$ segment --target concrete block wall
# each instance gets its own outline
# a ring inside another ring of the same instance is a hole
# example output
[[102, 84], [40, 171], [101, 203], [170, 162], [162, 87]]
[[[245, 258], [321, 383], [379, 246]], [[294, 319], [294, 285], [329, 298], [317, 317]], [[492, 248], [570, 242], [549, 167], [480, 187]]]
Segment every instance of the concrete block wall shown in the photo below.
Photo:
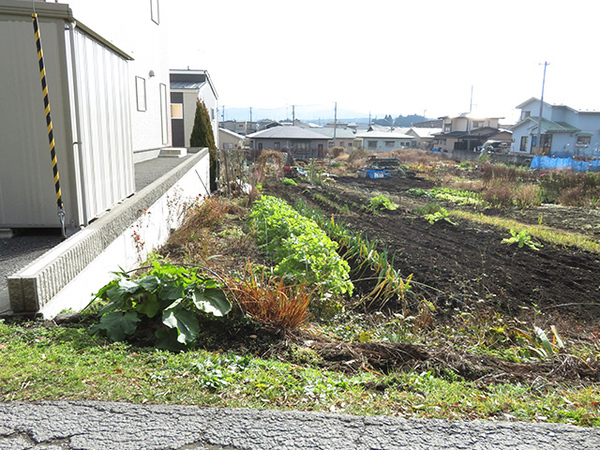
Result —
[[135, 268], [144, 260], [149, 252], [166, 242], [172, 230], [179, 226], [184, 206], [199, 197], [208, 195], [207, 188], [209, 184], [209, 158], [207, 149], [202, 149], [171, 171], [123, 202], [16, 274], [8, 278], [8, 286], [11, 310], [15, 313], [41, 313], [46, 317], [52, 317], [68, 308], [75, 310], [83, 309], [93, 298], [93, 294], [113, 278], [113, 272]]

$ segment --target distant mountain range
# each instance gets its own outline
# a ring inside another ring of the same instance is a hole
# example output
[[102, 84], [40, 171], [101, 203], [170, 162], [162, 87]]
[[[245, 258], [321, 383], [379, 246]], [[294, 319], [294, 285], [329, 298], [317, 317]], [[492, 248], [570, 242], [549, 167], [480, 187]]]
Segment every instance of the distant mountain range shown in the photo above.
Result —
[[[224, 120], [247, 121], [258, 121], [264, 119], [269, 119], [277, 121], [282, 121], [287, 119], [292, 120], [294, 117], [303, 122], [324, 126], [328, 123], [334, 121], [334, 112], [333, 108], [329, 109], [287, 106], [286, 107], [266, 109], [262, 108], [228, 108], [225, 106], [220, 108], [219, 117], [220, 121]], [[374, 123], [384, 125], [388, 125], [392, 120], [392, 115], [378, 116], [366, 116], [359, 112], [347, 110], [338, 109], [337, 114], [337, 118], [338, 122], [352, 123], [369, 123], [369, 119]], [[430, 120], [420, 115], [414, 115], [404, 116], [400, 115], [393, 119], [393, 126], [409, 126], [413, 123]]]

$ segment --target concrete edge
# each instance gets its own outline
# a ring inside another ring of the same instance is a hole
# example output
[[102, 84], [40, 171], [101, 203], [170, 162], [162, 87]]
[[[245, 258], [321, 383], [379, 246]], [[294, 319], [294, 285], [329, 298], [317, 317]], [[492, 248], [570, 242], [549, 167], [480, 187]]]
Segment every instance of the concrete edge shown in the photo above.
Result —
[[37, 312], [124, 232], [175, 184], [208, 154], [208, 149], [203, 149], [142, 190], [123, 201], [88, 226], [49, 251], [18, 272], [8, 277], [8, 290], [10, 301], [10, 307], [13, 313], [33, 313]]

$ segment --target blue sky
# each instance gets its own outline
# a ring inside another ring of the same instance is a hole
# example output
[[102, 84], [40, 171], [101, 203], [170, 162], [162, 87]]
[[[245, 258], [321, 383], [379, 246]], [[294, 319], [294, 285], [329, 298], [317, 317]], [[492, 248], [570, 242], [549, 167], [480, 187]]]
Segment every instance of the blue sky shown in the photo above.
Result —
[[556, 1], [522, 0], [491, 1], [487, 0], [372, 0], [368, 2], [330, 0], [291, 2], [265, 0], [243, 1], [237, 0], [202, 2], [193, 0], [162, 1], [163, 17], [172, 26], [170, 67], [177, 68], [208, 69], [215, 84], [227, 116], [227, 108], [277, 108], [288, 111], [295, 105], [297, 118], [310, 109], [332, 110], [336, 100], [340, 110], [374, 116], [420, 114], [435, 117], [468, 111], [472, 86], [474, 108], [484, 114], [514, 118], [515, 106], [532, 96], [541, 96], [543, 61], [549, 62], [546, 79], [545, 100], [582, 109], [600, 109], [599, 69], [600, 61], [597, 55], [600, 2], [589, 0]]

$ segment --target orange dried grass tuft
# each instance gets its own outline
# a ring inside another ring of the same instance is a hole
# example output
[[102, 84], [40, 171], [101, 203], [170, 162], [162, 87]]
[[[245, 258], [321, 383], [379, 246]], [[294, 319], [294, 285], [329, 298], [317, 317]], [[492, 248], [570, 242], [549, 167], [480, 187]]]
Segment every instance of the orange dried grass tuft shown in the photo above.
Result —
[[290, 286], [286, 285], [283, 279], [275, 276], [263, 268], [260, 272], [255, 271], [249, 263], [242, 278], [237, 280], [228, 279], [228, 284], [235, 295], [242, 310], [256, 321], [280, 329], [292, 329], [297, 328], [306, 322], [309, 317], [309, 306], [313, 292], [308, 290], [306, 284], [301, 284]]

